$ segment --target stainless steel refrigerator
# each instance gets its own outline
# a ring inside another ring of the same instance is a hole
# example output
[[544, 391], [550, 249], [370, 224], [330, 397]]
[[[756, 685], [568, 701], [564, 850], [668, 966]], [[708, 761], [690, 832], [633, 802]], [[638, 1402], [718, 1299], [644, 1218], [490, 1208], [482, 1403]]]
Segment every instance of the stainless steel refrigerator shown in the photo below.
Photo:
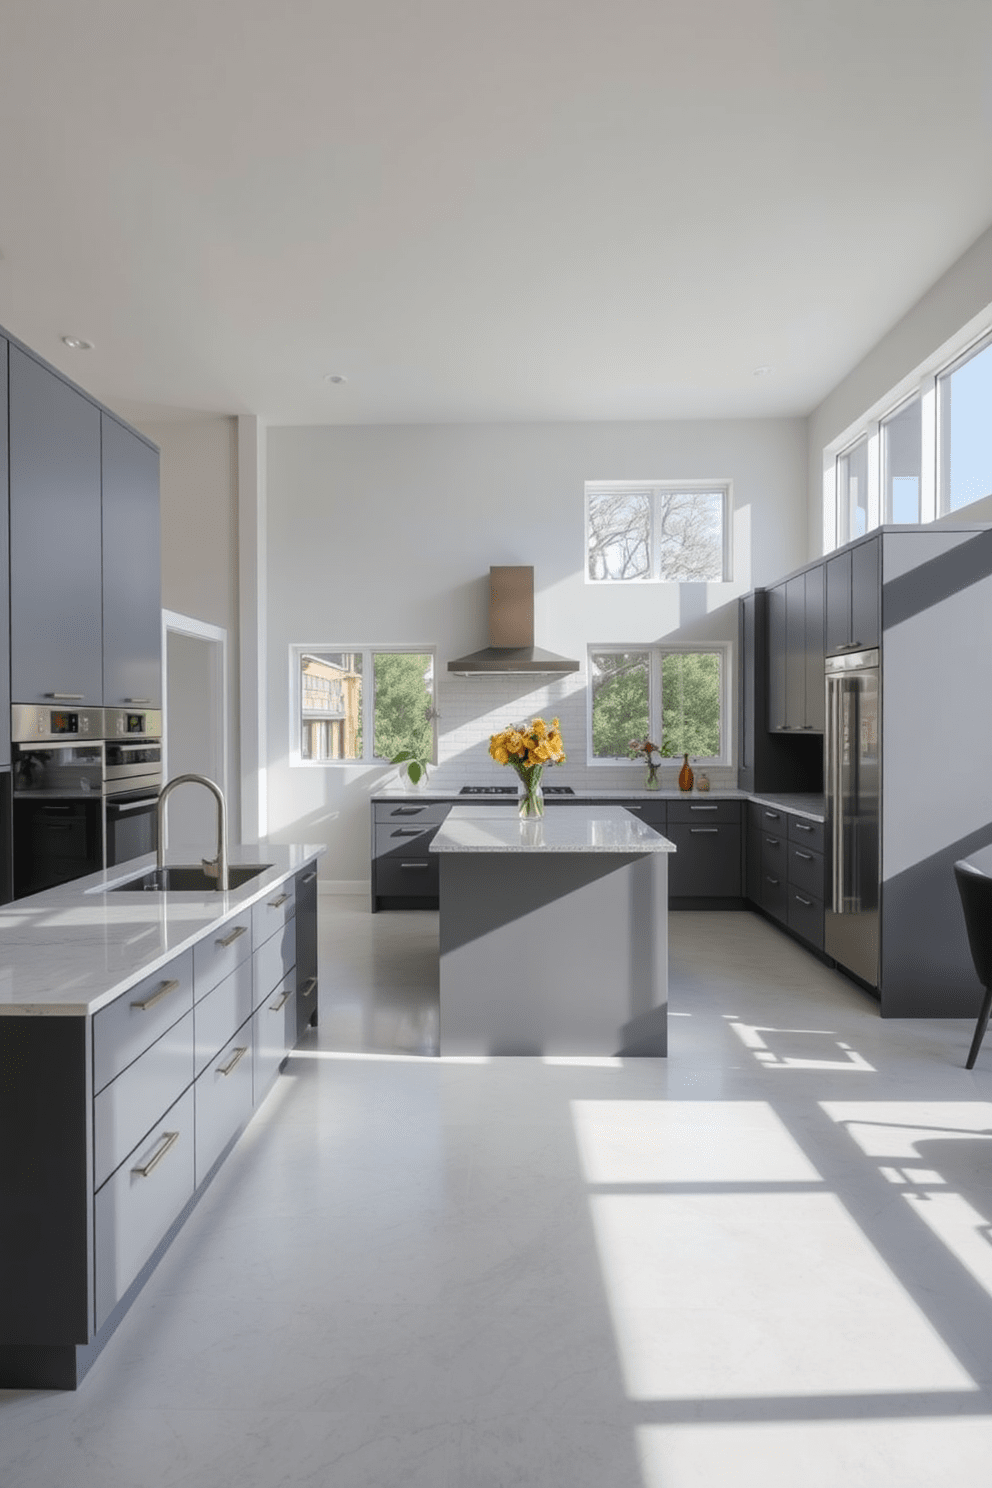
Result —
[[879, 986], [879, 948], [881, 787], [879, 651], [872, 649], [827, 658], [826, 669], [825, 785], [829, 860], [828, 893], [825, 905], [825, 950], [834, 960], [874, 988]]

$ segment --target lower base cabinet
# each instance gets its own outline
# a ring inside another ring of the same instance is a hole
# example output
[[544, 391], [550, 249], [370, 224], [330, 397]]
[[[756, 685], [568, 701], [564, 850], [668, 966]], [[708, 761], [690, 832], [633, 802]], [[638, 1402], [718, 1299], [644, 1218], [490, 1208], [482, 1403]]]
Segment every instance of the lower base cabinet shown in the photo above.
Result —
[[[0, 1122], [10, 1156], [0, 1164], [0, 1273], [17, 1278], [17, 1287], [0, 1288], [0, 1388], [75, 1388], [144, 1280], [143, 1274], [189, 1210], [198, 1191], [268, 1092], [300, 1029], [316, 1016], [317, 978], [316, 873], [294, 915], [293, 882], [274, 898], [232, 918], [91, 1018], [0, 1017]], [[297, 945], [305, 946], [306, 983], [297, 989]]]
[[772, 918], [788, 928], [815, 949], [822, 951], [824, 943], [824, 903], [825, 883], [824, 828], [822, 823], [802, 818], [777, 808], [751, 803], [748, 813], [747, 874], [747, 897]]

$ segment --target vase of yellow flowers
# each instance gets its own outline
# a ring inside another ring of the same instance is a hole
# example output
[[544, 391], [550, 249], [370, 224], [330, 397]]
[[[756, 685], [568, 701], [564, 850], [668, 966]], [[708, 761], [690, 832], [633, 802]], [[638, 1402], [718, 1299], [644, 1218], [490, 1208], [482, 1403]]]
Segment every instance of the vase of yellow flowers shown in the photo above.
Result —
[[519, 817], [523, 820], [542, 817], [544, 813], [544, 800], [541, 783], [545, 766], [563, 763], [566, 759], [558, 718], [553, 718], [549, 727], [539, 716], [527, 724], [512, 726], [490, 737], [490, 755], [497, 763], [512, 766], [520, 779]]

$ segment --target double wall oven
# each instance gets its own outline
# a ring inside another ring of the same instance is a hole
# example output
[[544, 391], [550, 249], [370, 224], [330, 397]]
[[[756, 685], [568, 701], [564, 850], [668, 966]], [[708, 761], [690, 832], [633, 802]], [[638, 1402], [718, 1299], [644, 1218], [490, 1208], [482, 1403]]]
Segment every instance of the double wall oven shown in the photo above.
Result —
[[48, 707], [17, 705], [12, 710], [13, 780], [13, 886], [15, 899], [128, 860], [156, 848], [156, 803], [162, 780], [161, 751], [162, 714], [156, 710]]

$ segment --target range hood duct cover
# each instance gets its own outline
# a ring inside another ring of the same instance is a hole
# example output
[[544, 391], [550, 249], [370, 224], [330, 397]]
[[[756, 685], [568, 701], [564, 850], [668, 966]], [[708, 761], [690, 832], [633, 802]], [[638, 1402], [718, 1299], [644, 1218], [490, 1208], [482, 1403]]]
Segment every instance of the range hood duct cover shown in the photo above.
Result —
[[555, 654], [534, 646], [534, 571], [532, 566], [515, 565], [490, 567], [490, 646], [448, 662], [447, 671], [457, 675], [565, 675], [579, 671], [579, 662]]

